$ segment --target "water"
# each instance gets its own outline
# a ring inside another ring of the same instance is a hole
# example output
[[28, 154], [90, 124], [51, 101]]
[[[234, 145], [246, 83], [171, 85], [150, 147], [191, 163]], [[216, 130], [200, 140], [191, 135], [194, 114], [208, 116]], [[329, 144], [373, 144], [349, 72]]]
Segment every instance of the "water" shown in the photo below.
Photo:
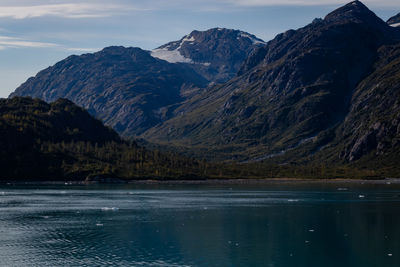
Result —
[[101, 186], [13, 186], [0, 186], [0, 266], [206, 266], [259, 266], [310, 267], [349, 266], [353, 267], [400, 266], [400, 187], [392, 185], [366, 186], [322, 185], [210, 186], [151, 186], [147, 185]]

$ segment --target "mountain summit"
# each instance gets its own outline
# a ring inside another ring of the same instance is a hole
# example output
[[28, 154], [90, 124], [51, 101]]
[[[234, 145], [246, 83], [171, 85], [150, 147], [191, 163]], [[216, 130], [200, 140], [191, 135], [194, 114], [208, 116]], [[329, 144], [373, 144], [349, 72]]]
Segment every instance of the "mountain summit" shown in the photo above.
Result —
[[264, 41], [251, 34], [242, 31], [222, 28], [215, 28], [205, 31], [194, 31], [184, 37], [180, 40], [171, 42], [161, 46], [156, 49], [152, 50], [151, 55], [154, 57], [165, 60], [171, 63], [186, 63], [197, 72], [210, 81], [215, 82], [224, 82], [235, 76], [242, 63], [252, 51], [261, 46], [265, 45]]
[[393, 27], [399, 27], [400, 25], [400, 13], [390, 18], [387, 22], [387, 24], [388, 24]]

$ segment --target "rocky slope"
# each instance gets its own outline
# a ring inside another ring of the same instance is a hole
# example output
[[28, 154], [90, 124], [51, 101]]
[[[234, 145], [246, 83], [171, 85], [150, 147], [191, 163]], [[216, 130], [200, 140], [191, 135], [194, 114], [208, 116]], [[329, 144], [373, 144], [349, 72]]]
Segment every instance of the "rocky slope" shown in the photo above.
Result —
[[338, 127], [335, 140], [326, 149], [328, 154], [330, 150], [339, 151], [339, 157], [350, 162], [358, 160], [362, 157], [372, 153], [372, 156], [387, 156], [397, 154], [400, 148], [400, 48], [400, 44], [385, 47], [378, 49], [378, 60], [374, 63], [372, 73], [361, 82], [359, 84], [354, 91], [351, 102], [350, 110], [343, 123]]
[[[380, 50], [382, 46], [396, 44], [399, 40], [399, 31], [385, 23], [359, 1], [354, 1], [330, 13], [323, 19], [317, 19], [305, 27], [297, 30], [291, 30], [279, 35], [265, 46], [255, 51], [242, 66], [238, 76], [225, 84], [211, 88], [206, 92], [189, 100], [176, 110], [177, 116], [159, 126], [146, 132], [143, 136], [153, 142], [195, 148], [200, 155], [215, 157], [219, 155], [221, 159], [258, 160], [269, 159], [290, 154], [291, 151], [299, 150], [311, 143], [315, 144], [313, 149], [307, 148], [305, 154], [309, 155], [316, 152], [333, 140], [332, 132], [341, 125], [354, 135], [353, 126], [341, 123], [350, 120], [351, 112], [357, 102], [356, 97], [358, 85], [365, 82], [382, 56]], [[383, 109], [383, 106], [371, 106], [366, 112], [375, 113], [374, 108]], [[348, 160], [356, 159], [346, 152], [342, 156]], [[367, 153], [355, 153], [358, 159]], [[356, 147], [353, 151], [365, 151]]]
[[185, 94], [190, 93], [194, 87], [203, 87], [207, 84], [206, 80], [190, 69], [180, 64], [171, 64], [153, 57], [148, 52], [138, 48], [108, 47], [99, 52], [92, 54], [85, 54], [81, 56], [71, 56], [40, 72], [34, 77], [29, 79], [17, 89], [11, 96], [30, 96], [39, 98], [49, 102], [53, 101], [59, 98], [66, 98], [81, 106], [119, 132], [125, 135], [136, 135], [162, 121], [168, 114], [168, 107], [180, 102], [185, 98]]
[[259, 47], [265, 45], [264, 41], [251, 34], [242, 31], [222, 28], [214, 28], [206, 31], [194, 31], [182, 38], [181, 40], [168, 43], [156, 49], [151, 52], [152, 56], [174, 63], [178, 62], [185, 63], [211, 82], [224, 82], [235, 76], [244, 60], [249, 56], [249, 54]]

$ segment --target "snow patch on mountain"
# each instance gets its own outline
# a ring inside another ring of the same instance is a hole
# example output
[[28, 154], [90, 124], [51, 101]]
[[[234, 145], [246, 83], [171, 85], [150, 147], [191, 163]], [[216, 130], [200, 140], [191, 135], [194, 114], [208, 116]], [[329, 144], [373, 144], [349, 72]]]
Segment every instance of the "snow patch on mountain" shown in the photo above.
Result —
[[192, 36], [186, 35], [180, 42], [179, 46], [175, 49], [171, 50], [169, 49], [171, 45], [166, 46], [165, 48], [161, 48], [155, 49], [151, 51], [151, 56], [164, 60], [165, 60], [171, 63], [194, 63], [192, 59], [184, 57], [179, 51], [184, 43], [187, 42], [194, 42], [195, 40], [194, 36]]
[[168, 50], [167, 48], [164, 48], [160, 49], [155, 49], [151, 51], [151, 55], [152, 57], [161, 59], [166, 61], [170, 63], [193, 63], [193, 61], [189, 58], [184, 57], [177, 49], [175, 50]]
[[254, 44], [265, 44], [267, 43], [263, 41], [248, 34], [244, 32], [240, 32], [239, 35], [241, 37], [250, 39], [253, 43]]

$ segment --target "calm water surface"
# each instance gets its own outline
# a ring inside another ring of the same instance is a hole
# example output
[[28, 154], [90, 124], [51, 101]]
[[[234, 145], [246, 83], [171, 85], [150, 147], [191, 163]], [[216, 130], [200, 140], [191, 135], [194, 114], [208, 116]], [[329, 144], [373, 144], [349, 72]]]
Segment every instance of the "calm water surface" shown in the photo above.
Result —
[[200, 266], [244, 266], [323, 267], [336, 266], [367, 267], [400, 266], [400, 187], [392, 185], [329, 185], [275, 185], [257, 186], [151, 186], [147, 185], [97, 186], [0, 186], [0, 266]]

